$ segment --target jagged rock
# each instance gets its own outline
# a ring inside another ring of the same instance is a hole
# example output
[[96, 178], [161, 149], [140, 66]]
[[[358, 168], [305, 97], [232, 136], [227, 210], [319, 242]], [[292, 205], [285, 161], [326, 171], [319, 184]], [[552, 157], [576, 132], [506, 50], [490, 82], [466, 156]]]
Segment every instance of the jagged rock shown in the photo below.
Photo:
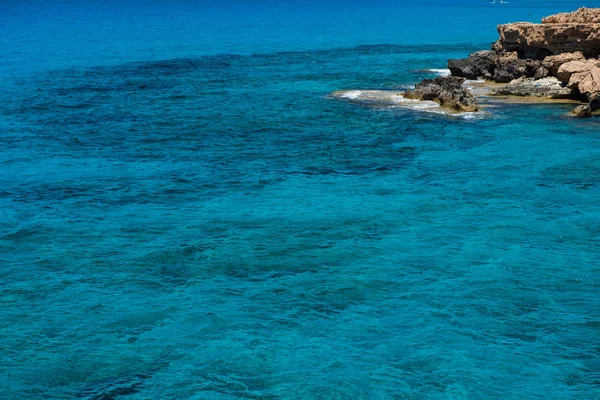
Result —
[[588, 95], [590, 109], [593, 111], [600, 109], [600, 92], [595, 92]]
[[573, 116], [582, 118], [591, 117], [592, 115], [592, 111], [589, 105], [580, 105], [575, 108], [571, 113]]
[[448, 60], [448, 66], [453, 76], [463, 77], [469, 79], [476, 79], [480, 77], [487, 79], [491, 79], [496, 65], [497, 53], [493, 51], [480, 51], [470, 55], [467, 59], [454, 59]]
[[499, 83], [507, 83], [520, 77], [524, 76], [524, 70], [519, 69], [517, 65], [507, 65], [500, 67], [496, 68], [493, 77], [493, 81]]
[[471, 54], [467, 59], [457, 59], [448, 61], [448, 66], [453, 76], [464, 77], [468, 79], [476, 79], [480, 77], [500, 83], [507, 83], [522, 76], [531, 77], [535, 76], [541, 66], [540, 62], [536, 60], [527, 60], [519, 59], [517, 52], [506, 52], [500, 53], [493, 51], [482, 51]]
[[493, 80], [498, 83], [507, 83], [513, 80], [523, 77], [534, 77], [542, 64], [536, 60], [526, 60], [509, 57], [504, 58], [500, 57], [498, 61], [498, 64], [494, 72]]
[[442, 106], [457, 111], [473, 112], [479, 110], [476, 99], [468, 89], [463, 86], [465, 79], [460, 77], [447, 76], [434, 79], [427, 79], [416, 85], [414, 89], [405, 92], [404, 97], [409, 99], [420, 100], [430, 100], [438, 102]]
[[592, 70], [573, 73], [570, 77], [568, 84], [568, 88], [577, 89], [579, 93], [589, 98], [597, 92], [600, 91], [600, 67], [595, 67], [591, 69]]
[[600, 13], [599, 9], [595, 8], [588, 8], [582, 7], [577, 10], [573, 12], [567, 13], [560, 13], [543, 18], [542, 21], [543, 24], [572, 23], [600, 23]]
[[572, 53], [565, 53], [547, 57], [542, 61], [542, 66], [548, 70], [551, 75], [556, 76], [561, 65], [573, 61], [582, 61], [586, 59], [581, 51], [577, 51]]
[[549, 77], [537, 80], [533, 78], [527, 78], [523, 77], [513, 81], [501, 88], [496, 89], [492, 91], [492, 95], [501, 95], [524, 96], [536, 97], [552, 99], [563, 99], [572, 97], [572, 90], [568, 88], [555, 77]]
[[500, 52], [505, 51], [517, 51], [520, 58], [543, 59], [548, 56], [564, 53], [569, 53], [579, 50], [586, 58], [600, 56], [600, 7], [591, 9], [581, 9], [573, 13], [559, 14], [545, 18], [542, 24], [535, 24], [527, 22], [511, 23], [498, 26], [499, 40], [494, 44], [493, 49]]
[[589, 72], [594, 68], [600, 66], [600, 61], [589, 59], [591, 60], [577, 61], [571, 61], [563, 64], [559, 67], [556, 77], [562, 82], [566, 83], [570, 82], [570, 79], [573, 74], [580, 73]]
[[534, 80], [538, 80], [542, 79], [546, 77], [550, 74], [550, 71], [544, 67], [542, 66], [537, 69], [535, 74], [534, 76]]

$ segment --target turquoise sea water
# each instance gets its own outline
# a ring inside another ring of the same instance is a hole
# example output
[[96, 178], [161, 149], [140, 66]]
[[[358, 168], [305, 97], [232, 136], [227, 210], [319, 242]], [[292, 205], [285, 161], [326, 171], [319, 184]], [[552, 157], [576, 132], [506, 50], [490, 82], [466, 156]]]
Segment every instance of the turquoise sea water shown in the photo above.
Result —
[[585, 3], [514, 1], [504, 6], [472, 1], [415, 3], [289, 2], [50, 2], [1, 3], [0, 118], [0, 398], [18, 399], [600, 399], [600, 132], [598, 119], [576, 120], [565, 117], [572, 105], [495, 106], [482, 118], [456, 118], [398, 108], [365, 107], [327, 97], [335, 89], [399, 89], [432, 75], [421, 70], [445, 67], [445, 60], [487, 47], [496, 39], [495, 24], [575, 9]]

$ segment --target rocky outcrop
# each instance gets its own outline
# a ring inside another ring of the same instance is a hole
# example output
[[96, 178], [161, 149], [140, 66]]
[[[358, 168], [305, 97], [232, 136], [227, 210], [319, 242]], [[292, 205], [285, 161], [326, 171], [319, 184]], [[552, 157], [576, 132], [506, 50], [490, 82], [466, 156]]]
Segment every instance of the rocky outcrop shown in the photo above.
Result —
[[490, 80], [493, 78], [494, 70], [495, 70], [498, 56], [495, 51], [480, 51], [470, 55], [467, 59], [454, 59], [448, 60], [448, 67], [452, 75], [469, 79], [477, 79], [480, 77]]
[[[596, 58], [600, 55], [600, 9], [581, 8], [575, 12], [558, 14], [544, 18], [541, 24], [521, 22], [497, 26], [500, 37], [490, 50], [473, 53], [468, 58], [448, 61], [448, 66], [452, 75], [472, 79], [481, 78], [508, 85], [492, 90], [491, 95], [510, 96], [523, 96], [550, 99], [559, 99], [588, 100], [590, 113], [596, 109], [600, 109], [600, 59]], [[577, 110], [577, 115], [588, 113], [582, 108]]]
[[498, 51], [517, 51], [522, 58], [542, 59], [546, 56], [571, 52], [576, 48], [587, 57], [597, 57], [600, 53], [600, 24], [553, 24], [549, 25], [526, 23], [514, 23], [499, 26], [500, 39], [494, 44], [494, 49]]
[[592, 115], [592, 111], [589, 105], [580, 105], [575, 108], [571, 113], [571, 115], [577, 117], [582, 118], [591, 117]]
[[472, 79], [482, 78], [488, 80], [492, 80], [498, 83], [507, 83], [515, 79], [522, 77], [533, 77], [538, 76], [540, 79], [548, 75], [546, 69], [541, 69], [542, 65], [540, 61], [528, 59], [520, 59], [517, 52], [508, 52], [502, 53], [494, 51], [480, 51], [472, 54], [467, 59], [452, 59], [447, 62], [452, 75]]
[[561, 13], [549, 16], [542, 19], [543, 24], [562, 24], [566, 23], [587, 24], [600, 23], [600, 14], [598, 13], [598, 9], [582, 7], [576, 11], [572, 12], [565, 13]]
[[442, 106], [455, 111], [466, 112], [474, 112], [479, 110], [476, 99], [468, 89], [463, 86], [465, 79], [460, 77], [447, 76], [434, 79], [427, 79], [416, 85], [413, 90], [409, 90], [404, 93], [404, 97], [408, 99], [419, 100], [429, 100], [434, 101]]
[[573, 74], [587, 73], [591, 71], [591, 70], [600, 66], [600, 62], [597, 60], [585, 60], [581, 61], [572, 61], [565, 63], [560, 66], [556, 75], [558, 79], [562, 82], [567, 83], [569, 82]]
[[491, 94], [496, 95], [527, 96], [551, 99], [567, 99], [572, 97], [572, 90], [564, 84], [554, 77], [549, 77], [537, 80], [523, 77], [513, 81], [503, 87], [493, 90]]
[[568, 62], [573, 61], [582, 61], [586, 59], [581, 51], [577, 51], [572, 53], [565, 53], [546, 57], [542, 62], [542, 66], [547, 69], [549, 73], [553, 76], [557, 76], [560, 66]]
[[[541, 66], [540, 62], [536, 60], [525, 59], [519, 59], [516, 55], [516, 53], [507, 53], [510, 54], [515, 54], [514, 58], [500, 55], [498, 59], [498, 64], [494, 72], [493, 81], [499, 83], [507, 83], [515, 79], [523, 77], [533, 77], [537, 74]], [[543, 74], [545, 72], [540, 70], [539, 74]]]
[[579, 50], [587, 57], [597, 57], [600, 53], [600, 9], [590, 9], [582, 8], [575, 12], [559, 14], [544, 18], [542, 24], [535, 24], [527, 22], [512, 23], [498, 26], [500, 37], [493, 47], [496, 51], [503, 52], [517, 51], [520, 58], [528, 58], [541, 60], [548, 56], [557, 54], [568, 53]]
[[571, 77], [568, 84], [568, 88], [577, 89], [580, 94], [590, 99], [596, 93], [600, 92], [600, 68], [594, 68], [587, 72], [582, 72], [574, 74]]
[[[482, 99], [484, 106], [490, 95], [527, 97], [546, 101], [567, 99], [588, 102], [572, 111], [574, 116], [585, 117], [590, 116], [600, 109], [600, 56], [600, 8], [590, 9], [582, 8], [574, 12], [558, 14], [544, 18], [541, 24], [521, 22], [497, 26], [500, 37], [490, 50], [476, 52], [463, 59], [454, 59], [447, 61], [451, 76], [425, 80], [403, 93], [390, 93], [382, 91], [346, 91], [334, 93], [337, 97], [377, 102], [382, 101], [396, 103], [415, 104], [405, 99], [437, 102], [440, 106], [459, 112], [470, 112], [480, 110], [473, 92]], [[500, 87], [480, 81], [464, 85], [466, 79], [480, 79], [506, 85]], [[528, 103], [528, 99], [506, 98], [497, 100]], [[437, 108], [435, 103], [430, 102], [427, 106]], [[491, 86], [496, 88], [490, 92]]]

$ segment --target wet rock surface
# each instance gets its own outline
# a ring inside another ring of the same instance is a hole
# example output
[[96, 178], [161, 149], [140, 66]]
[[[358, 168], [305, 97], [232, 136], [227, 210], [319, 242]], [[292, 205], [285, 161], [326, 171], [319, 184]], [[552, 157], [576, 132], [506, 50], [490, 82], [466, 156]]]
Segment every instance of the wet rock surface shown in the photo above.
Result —
[[404, 98], [415, 100], [424, 100], [435, 101], [443, 107], [448, 108], [452, 110], [466, 112], [472, 112], [479, 111], [479, 107], [475, 98], [468, 88], [462, 86], [466, 79], [459, 77], [450, 76], [433, 79], [427, 79], [416, 85], [413, 90], [409, 90], [404, 93]]
[[584, 118], [591, 117], [592, 115], [592, 111], [589, 105], [580, 105], [575, 108], [571, 113], [571, 115], [575, 117]]

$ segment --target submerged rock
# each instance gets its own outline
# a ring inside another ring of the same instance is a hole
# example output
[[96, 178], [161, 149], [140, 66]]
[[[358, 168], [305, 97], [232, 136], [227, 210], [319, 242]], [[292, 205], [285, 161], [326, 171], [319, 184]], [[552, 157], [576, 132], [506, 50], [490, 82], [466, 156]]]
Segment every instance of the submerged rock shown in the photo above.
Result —
[[591, 117], [592, 115], [592, 111], [589, 105], [580, 105], [575, 108], [571, 113], [573, 116], [582, 118]]
[[463, 86], [465, 79], [460, 77], [447, 76], [434, 79], [427, 79], [416, 85], [413, 90], [409, 90], [404, 93], [404, 97], [408, 99], [419, 100], [427, 100], [434, 101], [442, 106], [456, 111], [469, 112], [479, 111], [479, 107], [475, 98], [469, 90]]
[[549, 77], [537, 80], [523, 77], [512, 81], [508, 84], [500, 88], [494, 89], [491, 94], [493, 95], [527, 96], [551, 99], [567, 99], [572, 97], [572, 90], [554, 77]]

